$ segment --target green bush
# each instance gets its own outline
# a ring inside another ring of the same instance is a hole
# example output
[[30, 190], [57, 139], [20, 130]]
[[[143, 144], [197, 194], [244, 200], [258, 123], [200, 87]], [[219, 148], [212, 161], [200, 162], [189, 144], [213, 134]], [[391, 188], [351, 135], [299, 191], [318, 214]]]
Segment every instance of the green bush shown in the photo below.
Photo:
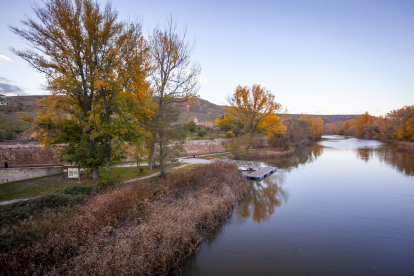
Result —
[[226, 148], [232, 157], [236, 157], [238, 154], [239, 149], [240, 151], [240, 143], [238, 139], [234, 139], [233, 141], [227, 143]]
[[231, 131], [228, 131], [226, 134], [226, 138], [228, 139], [236, 137], [235, 136], [233, 132], [234, 131], [229, 130]]
[[104, 188], [112, 187], [119, 182], [112, 168], [107, 166], [99, 169], [99, 186], [103, 187]]
[[146, 171], [144, 167], [139, 167], [139, 171], [140, 175], [144, 174]]
[[207, 133], [206, 129], [204, 128], [200, 128], [197, 132], [198, 137], [204, 137]]

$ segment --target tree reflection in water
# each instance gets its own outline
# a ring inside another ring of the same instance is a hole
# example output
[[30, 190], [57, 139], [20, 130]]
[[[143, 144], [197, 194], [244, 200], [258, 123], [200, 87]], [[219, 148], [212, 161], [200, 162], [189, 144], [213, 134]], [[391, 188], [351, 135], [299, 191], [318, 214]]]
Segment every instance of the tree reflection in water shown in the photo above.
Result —
[[[288, 193], [284, 190], [282, 186], [285, 180], [286, 170], [279, 170], [274, 174], [273, 174], [261, 181], [251, 181], [251, 184], [244, 200], [239, 206], [237, 210], [238, 216], [243, 222], [243, 220], [251, 217], [255, 222], [260, 223], [268, 220], [271, 215], [274, 214], [276, 208], [280, 206], [288, 200]], [[295, 151], [292, 155], [271, 160], [266, 160], [265, 162], [270, 165], [275, 166], [279, 169], [286, 169], [295, 168], [302, 164], [311, 163], [323, 154], [323, 147], [315, 143], [308, 147], [302, 147]]]
[[402, 152], [397, 151], [395, 147], [391, 145], [386, 145], [386, 144], [378, 148], [361, 148], [357, 149], [357, 157], [362, 160], [367, 162], [374, 159], [374, 158], [378, 158], [381, 162], [408, 176], [414, 176], [414, 156], [412, 153]]
[[357, 151], [357, 157], [366, 162], [367, 162], [371, 159], [372, 159], [374, 155], [375, 149], [371, 148], [358, 148]]
[[322, 155], [323, 151], [323, 146], [316, 143], [309, 146], [299, 148], [291, 155], [270, 160], [262, 160], [267, 163], [280, 169], [285, 169], [296, 168], [300, 165], [314, 162], [318, 157]]
[[397, 151], [394, 146], [389, 145], [385, 145], [387, 146], [382, 147], [375, 151], [375, 155], [379, 158], [380, 161], [392, 167], [398, 171], [408, 176], [414, 176], [414, 154], [405, 152], [401, 152]]
[[284, 173], [277, 173], [268, 177], [261, 181], [251, 181], [248, 192], [244, 200], [239, 206], [237, 210], [239, 217], [246, 219], [252, 217], [253, 220], [259, 224], [263, 221], [267, 221], [274, 212], [276, 207], [280, 206], [287, 201], [288, 195], [286, 191], [281, 186], [284, 181]]

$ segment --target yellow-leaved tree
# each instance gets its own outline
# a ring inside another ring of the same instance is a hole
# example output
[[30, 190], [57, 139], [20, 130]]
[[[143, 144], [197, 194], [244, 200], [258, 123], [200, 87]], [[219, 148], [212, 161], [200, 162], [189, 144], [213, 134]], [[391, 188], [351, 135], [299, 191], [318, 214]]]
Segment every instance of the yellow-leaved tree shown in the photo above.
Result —
[[[275, 101], [275, 96], [263, 87], [259, 85], [253, 85], [252, 87], [244, 86], [246, 87], [238, 86], [232, 97], [228, 100], [230, 105], [227, 108], [228, 115], [225, 115], [222, 120], [216, 120], [215, 124], [218, 125], [231, 121], [235, 124], [240, 123], [244, 126], [245, 132], [248, 138], [248, 143], [246, 150], [250, 149], [253, 143], [253, 139], [256, 134], [262, 133], [268, 137], [272, 137], [276, 133], [285, 133], [285, 128], [278, 113], [281, 109], [281, 105]], [[235, 118], [232, 120], [228, 120], [228, 118]], [[227, 122], [220, 122], [225, 120]]]
[[147, 121], [152, 112], [149, 103], [152, 96], [146, 79], [149, 65], [149, 51], [138, 23], [118, 21], [118, 14], [109, 3], [103, 8], [95, 0], [60, 1], [44, 0], [43, 6], [37, 5], [33, 6], [36, 19], [28, 18], [21, 23], [27, 28], [10, 27], [12, 31], [26, 42], [30, 47], [25, 50], [11, 50], [25, 60], [38, 71], [45, 74], [48, 90], [52, 95], [41, 103], [44, 107], [40, 112], [34, 123], [41, 135], [40, 140], [47, 146], [62, 145], [60, 157], [69, 162], [92, 169], [94, 178], [98, 178], [98, 170], [122, 157], [124, 142], [145, 135], [141, 125], [141, 121]]
[[315, 118], [311, 117], [313, 116], [305, 115], [301, 115], [300, 118], [300, 120], [306, 121], [309, 126], [311, 130], [312, 140], [314, 141], [320, 139], [324, 131], [324, 122], [321, 117]]

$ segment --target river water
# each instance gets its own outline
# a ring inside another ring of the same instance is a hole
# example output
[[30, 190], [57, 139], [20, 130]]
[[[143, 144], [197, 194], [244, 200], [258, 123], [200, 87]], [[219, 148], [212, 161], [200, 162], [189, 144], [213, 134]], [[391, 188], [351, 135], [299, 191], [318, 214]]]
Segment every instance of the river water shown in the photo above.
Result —
[[263, 165], [271, 165], [278, 168], [277, 172], [261, 181], [250, 181], [249, 191], [243, 202], [236, 207], [232, 216], [213, 237], [202, 245], [198, 253], [188, 261], [182, 275], [414, 275], [414, 155], [398, 152], [390, 146], [376, 141], [370, 141], [338, 136], [324, 136], [322, 141], [307, 148], [303, 148], [290, 157], [264, 161]]

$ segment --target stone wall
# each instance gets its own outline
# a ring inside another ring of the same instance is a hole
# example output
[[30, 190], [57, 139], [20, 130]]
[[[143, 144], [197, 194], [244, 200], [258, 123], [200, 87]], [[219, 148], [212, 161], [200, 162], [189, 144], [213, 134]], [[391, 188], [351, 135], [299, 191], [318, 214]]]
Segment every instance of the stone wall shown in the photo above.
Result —
[[[10, 167], [17, 166], [39, 166], [62, 165], [66, 163], [59, 161], [57, 155], [58, 149], [50, 149], [52, 148], [43, 149], [43, 146], [39, 144], [20, 144], [16, 143], [12, 144], [6, 144], [0, 143], [0, 167], [4, 167], [4, 160], [7, 160]], [[184, 147], [187, 155], [195, 155], [212, 153], [225, 152], [226, 150], [225, 145], [231, 140], [221, 139], [214, 140], [193, 140], [185, 142]], [[267, 139], [263, 137], [264, 138], [257, 138], [252, 148], [259, 148], [267, 146]], [[134, 161], [131, 154], [132, 150], [128, 148], [127, 153], [127, 157], [126, 161]]]
[[56, 166], [54, 167], [32, 167], [10, 168], [6, 168], [8, 169], [2, 168], [0, 170], [0, 184], [28, 179], [46, 176], [63, 173], [64, 169], [62, 166]]
[[16, 144], [10, 145], [4, 144], [0, 144], [0, 161], [3, 168], [5, 159], [11, 167], [16, 166], [34, 166], [57, 165], [63, 165], [64, 163], [60, 161], [57, 156], [57, 150], [49, 148], [43, 150], [43, 146], [39, 144]]
[[186, 141], [184, 145], [184, 149], [185, 149], [187, 155], [191, 155], [204, 154], [210, 153], [225, 152], [226, 150], [225, 146], [227, 142], [227, 140], [223, 139], [218, 139], [214, 140], [194, 140]]

